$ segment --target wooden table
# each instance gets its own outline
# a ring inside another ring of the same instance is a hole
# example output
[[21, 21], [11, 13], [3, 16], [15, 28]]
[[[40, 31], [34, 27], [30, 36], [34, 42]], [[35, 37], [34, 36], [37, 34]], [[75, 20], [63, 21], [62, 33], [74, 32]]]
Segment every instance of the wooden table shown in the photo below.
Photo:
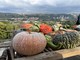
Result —
[[[7, 60], [64, 60], [62, 59], [66, 60], [64, 59], [72, 57], [74, 56], [78, 56], [79, 59], [80, 53], [80, 47], [78, 47], [71, 49], [64, 49], [55, 51], [51, 51], [45, 52], [32, 56], [22, 57], [18, 58], [14, 58], [13, 53], [13, 49], [10, 45], [9, 43], [11, 42], [7, 43], [6, 44], [6, 45], [2, 44], [2, 47], [6, 47], [5, 46], [10, 48], [9, 49], [10, 55], [8, 56], [12, 58]], [[1, 48], [1, 44], [0, 46]], [[7, 44], [8, 44], [9, 45], [7, 45]], [[9, 46], [10, 46], [11, 47], [9, 47]], [[76, 58], [76, 60], [77, 60], [77, 59]]]
[[[55, 51], [42, 53], [34, 56], [25, 57], [13, 59], [16, 60], [61, 60], [65, 59], [63, 60], [67, 59], [66, 60], [71, 57], [75, 56], [79, 56], [80, 54], [80, 47], [76, 47], [78, 48], [70, 49], [66, 49]], [[76, 60], [77, 60], [77, 59], [76, 58]]]

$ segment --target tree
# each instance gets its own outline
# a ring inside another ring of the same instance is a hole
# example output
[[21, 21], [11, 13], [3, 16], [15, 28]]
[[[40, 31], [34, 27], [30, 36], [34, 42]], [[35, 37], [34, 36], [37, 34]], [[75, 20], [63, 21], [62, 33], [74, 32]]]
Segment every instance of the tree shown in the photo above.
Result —
[[76, 25], [79, 25], [80, 23], [80, 16], [79, 14], [78, 19], [76, 23]]

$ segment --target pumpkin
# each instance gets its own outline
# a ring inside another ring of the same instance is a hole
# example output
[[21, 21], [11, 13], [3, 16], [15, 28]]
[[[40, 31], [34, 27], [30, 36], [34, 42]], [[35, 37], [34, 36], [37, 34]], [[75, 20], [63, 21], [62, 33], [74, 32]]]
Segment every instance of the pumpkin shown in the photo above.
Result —
[[[61, 33], [57, 33], [53, 36], [53, 43], [58, 44], [61, 43], [62, 44], [62, 48], [74, 48], [74, 47], [77, 47], [78, 45], [80, 45], [79, 33], [77, 31], [74, 31], [74, 30], [73, 31], [72, 30], [70, 31], [69, 29], [68, 31], [64, 31], [64, 33], [61, 32]], [[60, 32], [60, 31], [59, 32]]]
[[34, 25], [35, 26], [30, 27], [29, 29], [34, 32], [39, 32], [39, 27], [38, 27]]
[[56, 22], [56, 24], [59, 28], [60, 27], [62, 26], [63, 25], [58, 22]]
[[64, 34], [66, 32], [61, 30], [60, 30], [58, 31], [52, 32], [47, 35], [49, 35], [53, 37], [58, 34]]
[[56, 25], [52, 25], [52, 27], [54, 31], [58, 31], [59, 29], [60, 28]]
[[36, 31], [34, 32], [39, 32], [39, 27], [36, 25], [31, 24], [27, 23], [26, 24], [22, 24], [21, 28], [22, 26], [22, 29], [27, 30], [29, 30], [33, 32]]
[[12, 45], [14, 50], [18, 52], [19, 54], [26, 55], [32, 55], [37, 54], [41, 52], [45, 49], [47, 43], [46, 40], [45, 36], [41, 33], [33, 32], [29, 32], [23, 31], [25, 32], [21, 32], [15, 35], [12, 41]]
[[46, 24], [40, 24], [40, 31], [45, 34], [51, 33], [52, 31], [52, 27]]
[[78, 25], [74, 25], [71, 27], [75, 29], [77, 26]]
[[41, 21], [30, 21], [30, 23], [38, 27], [39, 29], [40, 27]]
[[52, 37], [49, 35], [45, 35], [45, 36], [47, 43], [47, 47], [49, 47], [53, 49], [60, 49], [61, 48], [61, 44], [55, 45], [52, 41]]
[[33, 24], [25, 23], [21, 25], [21, 29], [22, 28], [28, 29], [33, 26]]

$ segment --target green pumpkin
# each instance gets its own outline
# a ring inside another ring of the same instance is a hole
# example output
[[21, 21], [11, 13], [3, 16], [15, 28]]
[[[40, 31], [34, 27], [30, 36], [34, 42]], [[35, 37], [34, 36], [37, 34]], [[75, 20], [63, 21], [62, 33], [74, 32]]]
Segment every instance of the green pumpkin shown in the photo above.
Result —
[[47, 47], [49, 47], [53, 49], [60, 49], [61, 48], [61, 44], [57, 44], [57, 45], [52, 42], [52, 37], [49, 35], [45, 35], [45, 36], [47, 43]]
[[80, 45], [79, 33], [77, 31], [74, 31], [70, 32], [66, 32], [63, 34], [55, 34], [55, 36], [53, 38], [53, 43], [57, 44], [62, 43], [62, 48], [68, 48], [66, 49], [71, 48], [72, 48], [76, 47]]
[[30, 27], [30, 30], [34, 32], [39, 32], [39, 28], [38, 27], [34, 25], [35, 26]]

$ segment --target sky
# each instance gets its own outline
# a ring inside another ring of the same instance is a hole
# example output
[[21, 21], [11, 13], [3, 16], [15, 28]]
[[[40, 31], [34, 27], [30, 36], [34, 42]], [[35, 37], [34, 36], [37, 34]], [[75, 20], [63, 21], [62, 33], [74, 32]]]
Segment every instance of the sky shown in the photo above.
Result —
[[74, 13], [72, 12], [80, 13], [80, 0], [0, 0], [0, 12], [13, 13]]

